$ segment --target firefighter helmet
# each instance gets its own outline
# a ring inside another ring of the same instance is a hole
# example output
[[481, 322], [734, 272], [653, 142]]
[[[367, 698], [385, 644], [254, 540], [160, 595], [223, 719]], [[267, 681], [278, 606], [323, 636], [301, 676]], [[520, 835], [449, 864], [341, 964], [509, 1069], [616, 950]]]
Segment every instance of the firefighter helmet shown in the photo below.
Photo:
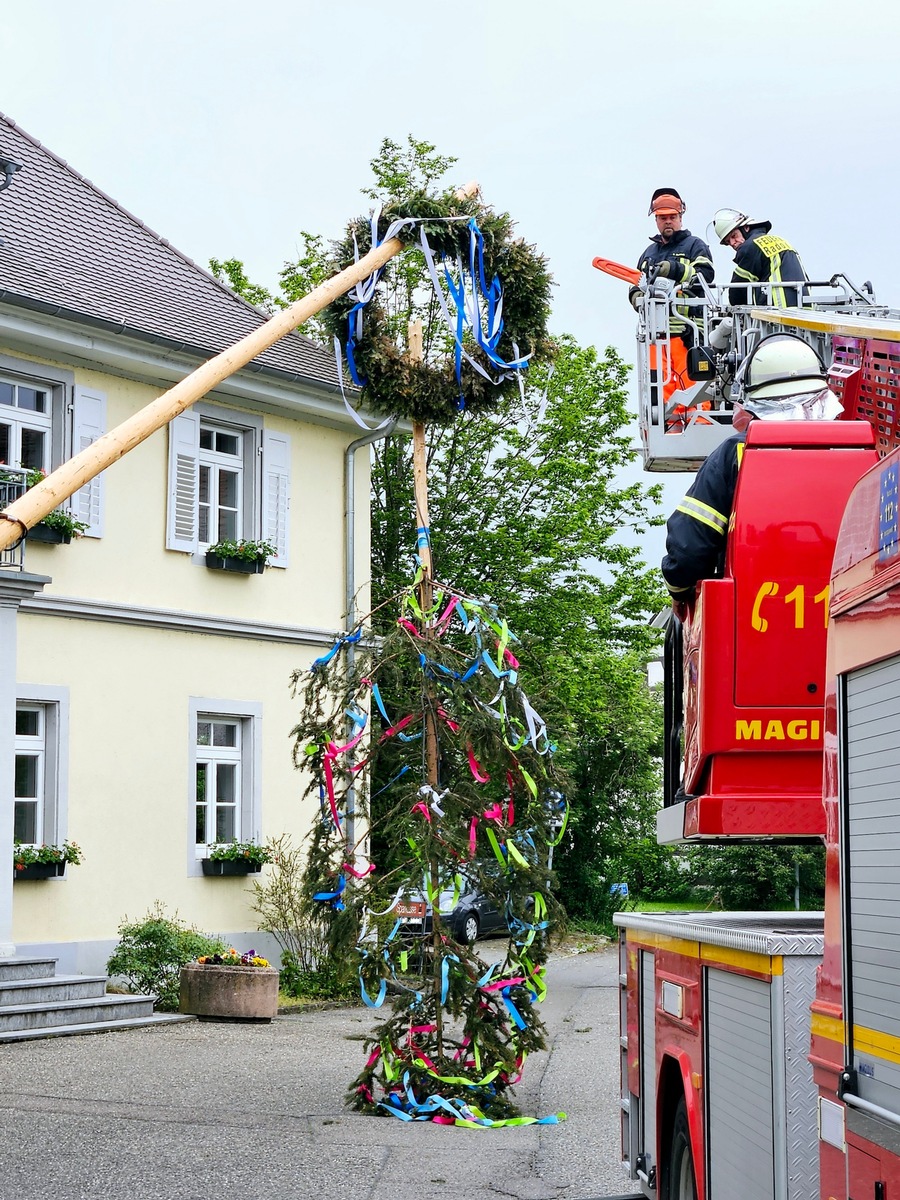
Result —
[[827, 372], [816, 350], [797, 335], [773, 334], [759, 342], [745, 361], [740, 377], [742, 407], [755, 416], [765, 420], [784, 420], [835, 419], [843, 409], [840, 402], [828, 387]]
[[750, 217], [739, 210], [728, 208], [721, 208], [715, 214], [713, 220], [713, 226], [720, 243], [725, 244], [726, 238], [736, 229], [746, 226], [761, 223], [758, 219]]

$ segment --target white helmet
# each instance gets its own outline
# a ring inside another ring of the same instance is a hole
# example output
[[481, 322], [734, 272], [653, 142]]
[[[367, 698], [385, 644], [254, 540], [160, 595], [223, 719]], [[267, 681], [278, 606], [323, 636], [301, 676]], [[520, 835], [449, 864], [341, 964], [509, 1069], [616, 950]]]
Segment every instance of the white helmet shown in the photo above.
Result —
[[719, 240], [720, 244], [725, 244], [725, 240], [734, 230], [744, 226], [762, 223], [758, 219], [750, 217], [741, 211], [730, 208], [721, 208], [715, 214], [713, 220], [715, 233]]
[[840, 402], [828, 387], [826, 370], [817, 352], [799, 336], [786, 334], [773, 334], [759, 342], [746, 360], [740, 372], [741, 406], [763, 420], [808, 420], [835, 419], [843, 409]]

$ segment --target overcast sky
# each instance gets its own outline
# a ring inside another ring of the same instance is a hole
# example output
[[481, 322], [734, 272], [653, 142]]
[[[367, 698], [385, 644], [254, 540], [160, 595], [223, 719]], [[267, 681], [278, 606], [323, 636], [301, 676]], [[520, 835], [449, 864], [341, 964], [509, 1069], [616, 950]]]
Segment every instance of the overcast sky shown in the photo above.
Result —
[[[131, 0], [32, 0], [5, 5], [0, 110], [200, 265], [212, 257], [242, 257], [252, 278], [273, 285], [279, 266], [296, 252], [300, 228], [336, 237], [347, 220], [368, 208], [359, 191], [371, 179], [368, 164], [385, 136], [402, 142], [410, 133], [457, 157], [456, 181], [479, 180], [486, 201], [513, 214], [521, 233], [548, 255], [556, 281], [553, 327], [601, 347], [612, 344], [632, 363], [634, 323], [622, 284], [591, 269], [594, 254], [633, 264], [655, 230], [646, 209], [657, 186], [675, 186], [687, 201], [686, 226], [704, 238], [715, 208], [731, 205], [765, 219], [796, 245], [813, 279], [844, 271], [855, 281], [872, 280], [879, 299], [900, 306], [900, 253], [893, 202], [900, 90], [897, 56], [900, 10], [895, 0], [756, 0], [752, 3], [579, 0], [459, 0], [449, 3], [366, 0], [256, 0]], [[730, 278], [731, 255], [714, 245], [718, 279]], [[666, 486], [668, 508], [689, 480], [681, 475]], [[652, 540], [647, 558], [658, 559], [659, 539]]]

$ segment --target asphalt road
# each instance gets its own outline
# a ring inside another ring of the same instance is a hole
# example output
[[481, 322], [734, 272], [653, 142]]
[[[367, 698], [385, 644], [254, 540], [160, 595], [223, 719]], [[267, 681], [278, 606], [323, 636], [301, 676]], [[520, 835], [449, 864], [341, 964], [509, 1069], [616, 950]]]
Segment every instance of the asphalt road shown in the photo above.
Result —
[[635, 1192], [619, 1163], [617, 961], [614, 948], [595, 952], [559, 954], [551, 960], [543, 1014], [551, 1036], [550, 1051], [531, 1057], [515, 1095], [524, 1113], [541, 1116], [564, 1109], [569, 1119], [561, 1125], [469, 1130], [355, 1114], [341, 1105], [346, 1085], [361, 1068], [363, 1036], [376, 1021], [366, 1008], [308, 1012], [259, 1026], [194, 1022], [94, 1036], [55, 1038], [0, 1047], [0, 1200], [52, 1195], [61, 1200], [295, 1200], [307, 1197], [323, 1200], [583, 1200]]

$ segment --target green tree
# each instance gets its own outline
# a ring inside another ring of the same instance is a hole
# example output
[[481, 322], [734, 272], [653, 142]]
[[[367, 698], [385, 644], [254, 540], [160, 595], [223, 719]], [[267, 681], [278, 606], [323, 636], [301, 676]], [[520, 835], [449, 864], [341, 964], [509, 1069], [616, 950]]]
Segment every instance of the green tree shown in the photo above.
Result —
[[694, 887], [706, 890], [724, 909], [734, 911], [777, 910], [792, 909], [795, 905], [795, 888], [799, 879], [801, 909], [820, 908], [824, 902], [825, 870], [824, 846], [781, 846], [747, 845], [743, 846], [706, 846], [688, 849], [689, 876]]
[[[437, 577], [474, 596], [492, 599], [524, 644], [533, 698], [559, 742], [561, 759], [573, 782], [571, 832], [557, 861], [568, 911], [583, 916], [605, 914], [610, 883], [622, 876], [617, 855], [628, 841], [651, 838], [659, 790], [660, 715], [658, 699], [646, 689], [645, 663], [657, 654], [657, 637], [648, 620], [665, 601], [655, 571], [648, 570], [635, 543], [658, 516], [659, 487], [620, 484], [620, 472], [634, 458], [627, 427], [626, 366], [612, 347], [602, 355], [565, 335], [558, 337], [555, 363], [532, 366], [523, 395], [502, 401], [488, 418], [463, 415], [448, 425], [430, 425], [428, 459], [432, 538]], [[372, 492], [373, 600], [376, 628], [385, 633], [395, 617], [386, 601], [409, 584], [416, 536], [409, 438], [392, 436], [374, 445]], [[365, 194], [376, 200], [418, 195], [443, 177], [456, 160], [438, 155], [431, 143], [409, 138], [405, 147], [386, 139], [372, 165], [375, 183]], [[426, 357], [445, 335], [430, 286], [424, 286], [422, 253], [410, 247], [397, 261], [384, 306], [400, 340], [411, 317], [424, 320]], [[330, 273], [323, 241], [305, 232], [302, 256], [282, 268], [276, 304], [292, 301]], [[259, 303], [259, 290], [249, 283], [238, 260], [214, 264], [242, 296]]]

